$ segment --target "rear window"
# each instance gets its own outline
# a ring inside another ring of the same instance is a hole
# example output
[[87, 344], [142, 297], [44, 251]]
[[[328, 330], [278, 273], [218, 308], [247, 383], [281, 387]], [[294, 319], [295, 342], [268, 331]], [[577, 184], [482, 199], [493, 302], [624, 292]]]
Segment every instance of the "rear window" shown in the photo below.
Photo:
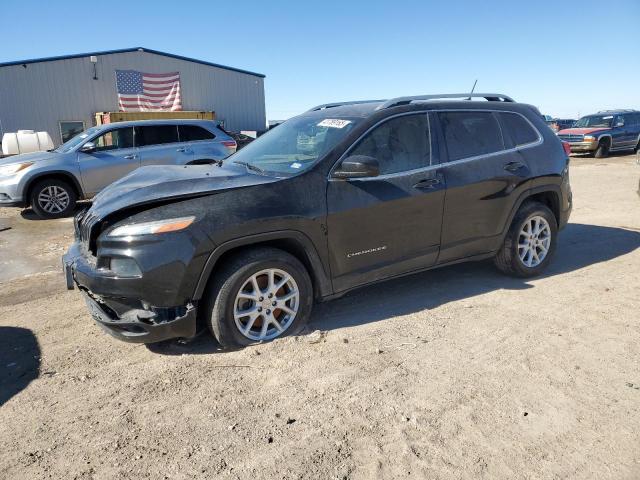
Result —
[[498, 152], [504, 149], [504, 144], [498, 123], [494, 115], [489, 112], [440, 112], [439, 117], [448, 151], [450, 161]]
[[176, 125], [157, 125], [153, 126], [148, 126], [136, 127], [135, 137], [136, 141], [136, 146], [140, 147], [144, 146], [164, 144], [178, 142], [178, 133]]
[[216, 136], [211, 132], [199, 126], [191, 125], [180, 125], [178, 126], [180, 141], [184, 142], [187, 141], [213, 140]]
[[537, 132], [534, 129], [529, 122], [519, 115], [514, 113], [499, 113], [499, 114], [505, 137], [510, 138], [513, 146], [519, 146], [524, 145], [538, 141], [539, 137]]

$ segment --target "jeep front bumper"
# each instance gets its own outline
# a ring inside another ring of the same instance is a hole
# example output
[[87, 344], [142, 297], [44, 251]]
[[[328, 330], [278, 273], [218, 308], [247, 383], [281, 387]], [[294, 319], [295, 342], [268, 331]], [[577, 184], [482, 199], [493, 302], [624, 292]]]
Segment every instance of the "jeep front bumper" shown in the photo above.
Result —
[[155, 307], [139, 301], [135, 298], [135, 289], [131, 292], [134, 296], [129, 298], [120, 294], [106, 293], [114, 291], [113, 286], [119, 280], [129, 284], [128, 279], [119, 279], [101, 272], [86, 254], [82, 252], [80, 244], [76, 241], [62, 258], [63, 266], [68, 290], [76, 286], [81, 291], [92, 318], [107, 332], [120, 340], [136, 343], [153, 343], [175, 338], [191, 338], [197, 334], [196, 307], [191, 304], [168, 307]]

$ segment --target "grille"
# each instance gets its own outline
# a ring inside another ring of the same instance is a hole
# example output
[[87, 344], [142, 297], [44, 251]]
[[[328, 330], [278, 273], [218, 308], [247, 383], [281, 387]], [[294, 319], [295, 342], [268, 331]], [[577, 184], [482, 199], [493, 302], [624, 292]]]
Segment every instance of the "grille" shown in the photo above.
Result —
[[82, 243], [88, 251], [93, 251], [94, 246], [92, 243], [92, 238], [91, 234], [93, 229], [99, 221], [99, 217], [95, 215], [88, 209], [77, 214], [74, 218], [74, 227], [76, 239]]
[[584, 135], [580, 134], [563, 134], [558, 136], [559, 139], [570, 143], [578, 142], [582, 142], [584, 139]]

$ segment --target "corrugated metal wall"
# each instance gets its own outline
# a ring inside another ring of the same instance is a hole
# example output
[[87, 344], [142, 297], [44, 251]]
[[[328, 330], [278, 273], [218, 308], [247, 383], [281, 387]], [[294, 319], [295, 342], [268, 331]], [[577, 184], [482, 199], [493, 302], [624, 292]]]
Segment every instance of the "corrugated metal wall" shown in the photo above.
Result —
[[57, 146], [60, 142], [59, 121], [83, 120], [86, 128], [94, 125], [94, 113], [101, 111], [118, 111], [115, 81], [115, 69], [131, 69], [149, 73], [180, 72], [183, 110], [214, 110], [218, 120], [224, 120], [228, 130], [264, 130], [266, 123], [264, 88], [264, 79], [257, 76], [173, 58], [142, 51], [131, 52], [100, 55], [96, 66], [98, 80], [93, 80], [93, 65], [88, 57], [50, 61], [20, 65], [0, 67], [0, 125], [2, 132], [13, 132], [23, 128], [49, 132]]

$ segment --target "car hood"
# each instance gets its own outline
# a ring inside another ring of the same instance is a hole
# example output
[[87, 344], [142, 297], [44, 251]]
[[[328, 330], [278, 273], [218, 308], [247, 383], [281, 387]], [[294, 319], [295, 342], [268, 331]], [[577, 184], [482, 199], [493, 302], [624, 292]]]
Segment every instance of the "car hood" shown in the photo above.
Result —
[[14, 155], [10, 156], [0, 159], [0, 166], [18, 163], [27, 162], [37, 162], [54, 159], [62, 154], [55, 152], [40, 151], [36, 152]]
[[610, 128], [604, 127], [590, 127], [588, 128], [574, 128], [564, 129], [557, 132], [559, 134], [571, 134], [575, 135], [582, 134], [587, 134], [592, 133], [598, 131], [605, 131], [610, 130]]
[[221, 167], [214, 165], [193, 165], [191, 166], [146, 166], [137, 169], [128, 175], [106, 187], [95, 197], [91, 209], [92, 214], [101, 218], [120, 210], [152, 203], [196, 197], [249, 186], [274, 182], [280, 179], [248, 172], [245, 167], [225, 165]]

